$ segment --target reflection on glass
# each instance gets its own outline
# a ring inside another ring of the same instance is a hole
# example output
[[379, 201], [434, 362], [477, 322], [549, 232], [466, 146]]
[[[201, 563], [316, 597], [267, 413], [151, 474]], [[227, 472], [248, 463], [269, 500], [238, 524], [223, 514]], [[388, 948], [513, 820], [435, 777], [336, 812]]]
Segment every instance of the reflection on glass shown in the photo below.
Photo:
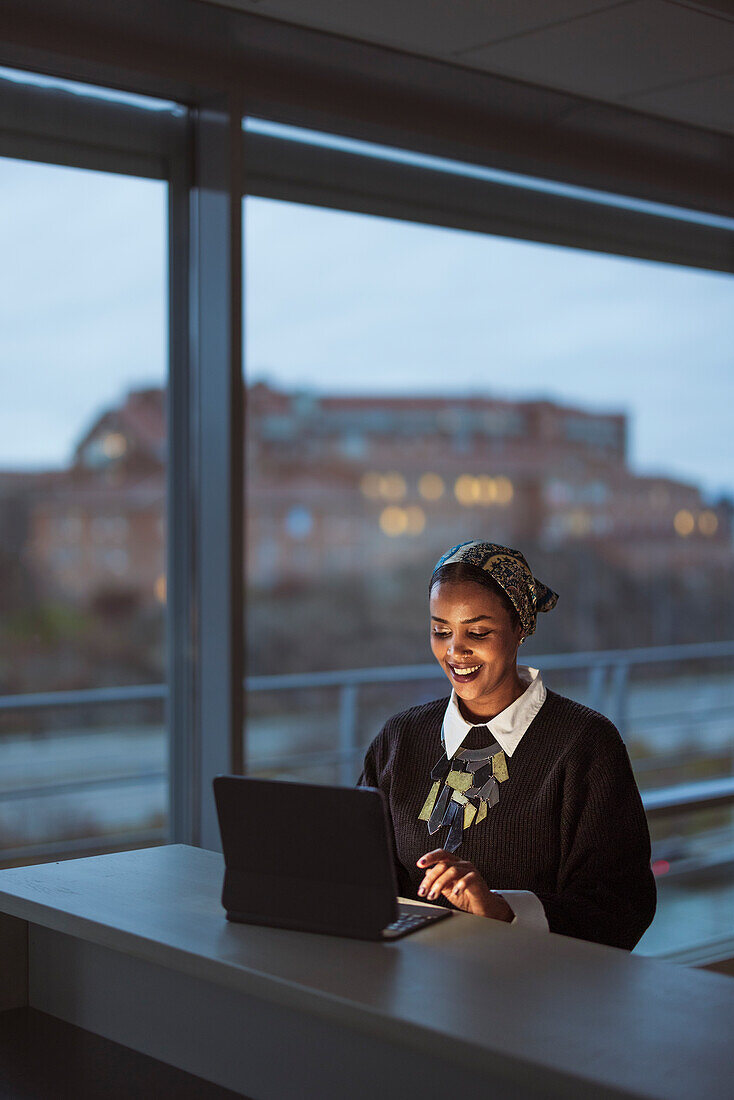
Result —
[[[167, 751], [163, 725], [164, 641], [164, 542], [166, 438], [162, 390], [166, 372], [166, 184], [3, 158], [0, 162], [3, 256], [0, 302], [0, 348], [5, 398], [0, 409], [0, 691], [0, 863], [21, 862], [162, 841], [167, 817], [166, 790]], [[99, 688], [109, 692], [103, 702], [93, 695]]]
[[[249, 197], [245, 202], [247, 283], [247, 486], [248, 672], [259, 677], [304, 674], [296, 684], [261, 680], [248, 697], [247, 758], [253, 773], [353, 784], [363, 749], [390, 713], [449, 691], [440, 674], [420, 679], [430, 662], [425, 607], [428, 575], [441, 552], [464, 539], [482, 537], [522, 548], [537, 573], [560, 594], [559, 607], [527, 645], [553, 687], [610, 715], [624, 735], [643, 791], [732, 774], [734, 701], [734, 453], [729, 445], [734, 379], [727, 363], [734, 330], [734, 281], [729, 276]], [[728, 862], [734, 855], [730, 807], [707, 814], [676, 814], [653, 822], [653, 859], [664, 907], [679, 903], [669, 883], [684, 887], [704, 862], [734, 905]], [[700, 930], [686, 909], [688, 939], [706, 934], [706, 892], [699, 892]], [[720, 642], [716, 655], [665, 647]], [[658, 953], [675, 945], [666, 932], [645, 948]], [[357, 688], [351, 670], [363, 670]]]

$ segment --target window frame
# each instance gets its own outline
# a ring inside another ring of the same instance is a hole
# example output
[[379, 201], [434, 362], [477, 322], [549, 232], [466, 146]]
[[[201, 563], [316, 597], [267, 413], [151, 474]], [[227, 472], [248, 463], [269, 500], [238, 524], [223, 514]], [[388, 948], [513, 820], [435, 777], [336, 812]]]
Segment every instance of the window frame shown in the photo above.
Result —
[[241, 231], [241, 143], [232, 139], [231, 126], [240, 128], [241, 104], [221, 95], [178, 112], [152, 111], [118, 102], [0, 79], [0, 156], [161, 180], [168, 183], [168, 327], [169, 345], [167, 399], [167, 724], [169, 747], [169, 840], [218, 849], [219, 837], [210, 784], [215, 774], [242, 770], [243, 572], [242, 496]]
[[670, 216], [602, 202], [476, 178], [467, 175], [284, 138], [243, 131], [243, 156], [247, 165], [246, 194], [256, 196], [469, 231], [729, 273], [734, 272], [734, 218], [730, 229], [683, 219], [672, 210]]

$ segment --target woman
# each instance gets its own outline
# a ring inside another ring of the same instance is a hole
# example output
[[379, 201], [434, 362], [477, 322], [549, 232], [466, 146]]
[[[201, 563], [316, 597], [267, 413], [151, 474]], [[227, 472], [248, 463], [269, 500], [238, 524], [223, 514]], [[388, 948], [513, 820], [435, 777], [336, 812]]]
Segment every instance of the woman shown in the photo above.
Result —
[[383, 790], [392, 821], [399, 893], [477, 914], [632, 950], [653, 919], [656, 899], [647, 822], [624, 744], [614, 725], [599, 713], [545, 688], [539, 670], [517, 665], [518, 646], [535, 630], [537, 612], [554, 608], [558, 596], [534, 577], [520, 551], [476, 540], [454, 547], [438, 561], [430, 581], [431, 649], [453, 687], [450, 696], [391, 717], [368, 749], [359, 783]]

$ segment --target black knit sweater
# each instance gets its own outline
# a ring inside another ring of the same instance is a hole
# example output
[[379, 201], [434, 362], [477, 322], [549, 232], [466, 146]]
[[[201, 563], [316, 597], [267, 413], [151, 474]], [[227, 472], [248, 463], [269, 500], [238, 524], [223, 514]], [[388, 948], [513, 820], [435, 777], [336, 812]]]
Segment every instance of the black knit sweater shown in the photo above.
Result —
[[[507, 762], [509, 778], [501, 783], [499, 803], [488, 810], [485, 820], [466, 829], [456, 855], [472, 862], [492, 889], [524, 889], [534, 892], [542, 902], [551, 931], [631, 950], [652, 921], [656, 905], [656, 887], [650, 867], [650, 839], [645, 815], [624, 743], [614, 725], [601, 714], [548, 690], [546, 700]], [[431, 787], [430, 770], [443, 754], [441, 730], [447, 697], [406, 711], [391, 717], [368, 749], [359, 784], [381, 788], [385, 796], [393, 826], [394, 855], [400, 895], [415, 898], [424, 873], [415, 866], [419, 856], [446, 844], [448, 826], [431, 835], [418, 815]], [[472, 731], [462, 747], [479, 748], [491, 740]], [[436, 902], [452, 909], [450, 901], [440, 897]]]

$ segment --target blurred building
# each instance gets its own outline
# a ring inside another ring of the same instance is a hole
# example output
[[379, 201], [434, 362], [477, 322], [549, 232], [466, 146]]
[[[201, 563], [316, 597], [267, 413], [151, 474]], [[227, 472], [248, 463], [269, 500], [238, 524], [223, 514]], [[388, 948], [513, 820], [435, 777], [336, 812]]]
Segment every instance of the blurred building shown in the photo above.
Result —
[[[480, 536], [519, 546], [531, 544], [553, 549], [584, 542], [602, 558], [635, 576], [723, 568], [732, 565], [731, 529], [726, 502], [710, 507], [697, 487], [668, 478], [639, 476], [628, 467], [626, 415], [619, 413], [592, 412], [548, 401], [506, 401], [479, 396], [443, 397], [322, 396], [311, 392], [288, 392], [260, 383], [247, 390], [247, 571], [250, 584], [265, 588], [336, 574], [368, 572], [430, 557], [455, 541]], [[164, 559], [165, 425], [163, 392], [152, 388], [130, 393], [121, 405], [102, 414], [80, 440], [68, 471], [3, 479], [0, 486], [6, 510], [12, 503], [25, 559], [47, 589], [85, 601], [116, 593], [144, 603], [165, 600]]]
[[23, 560], [36, 581], [36, 590], [49, 595], [60, 595], [84, 602], [116, 598], [142, 605], [165, 600], [164, 554], [165, 534], [165, 430], [163, 393], [158, 389], [132, 392], [121, 406], [103, 414], [79, 442], [68, 470], [24, 475], [22, 481], [0, 478], [3, 507], [7, 507], [11, 493], [17, 524], [23, 524]]

